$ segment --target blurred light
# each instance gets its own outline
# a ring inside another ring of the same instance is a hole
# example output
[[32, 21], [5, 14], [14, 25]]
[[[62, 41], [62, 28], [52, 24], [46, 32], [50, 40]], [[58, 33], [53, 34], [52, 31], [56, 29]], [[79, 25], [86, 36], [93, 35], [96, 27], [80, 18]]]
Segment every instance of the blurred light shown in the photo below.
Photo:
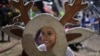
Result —
[[90, 0], [90, 4], [93, 4], [95, 2], [91, 1]]
[[50, 2], [51, 6], [53, 3], [54, 2]]

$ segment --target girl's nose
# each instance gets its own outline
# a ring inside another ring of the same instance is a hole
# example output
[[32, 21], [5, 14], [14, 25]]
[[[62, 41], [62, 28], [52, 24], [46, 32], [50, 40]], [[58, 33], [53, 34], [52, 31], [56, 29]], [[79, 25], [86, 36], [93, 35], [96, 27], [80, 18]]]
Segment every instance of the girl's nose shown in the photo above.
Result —
[[48, 37], [50, 36], [46, 35], [44, 36], [45, 40], [48, 40], [50, 38]]

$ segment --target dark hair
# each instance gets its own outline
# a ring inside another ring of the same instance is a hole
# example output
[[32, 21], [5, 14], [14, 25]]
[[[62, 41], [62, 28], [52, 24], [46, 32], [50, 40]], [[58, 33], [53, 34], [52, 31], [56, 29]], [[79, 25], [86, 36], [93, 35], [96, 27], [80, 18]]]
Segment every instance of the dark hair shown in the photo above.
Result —
[[41, 44], [41, 41], [39, 36], [41, 33], [41, 29], [39, 29], [36, 34], [35, 39], [36, 44], [39, 45]]
[[44, 8], [43, 9], [44, 5], [42, 1], [36, 1], [35, 3], [34, 1], [34, 6], [37, 6], [38, 9], [40, 9], [41, 13], [45, 13]]
[[7, 5], [5, 4], [9, 4], [9, 1], [7, 0], [0, 0], [0, 4]]
[[86, 14], [86, 17], [89, 17], [89, 14]]
[[82, 48], [82, 44], [80, 43], [75, 43], [73, 44], [69, 44], [68, 46], [74, 51], [78, 52], [79, 51], [79, 47], [78, 49], [77, 46], [81, 46]]

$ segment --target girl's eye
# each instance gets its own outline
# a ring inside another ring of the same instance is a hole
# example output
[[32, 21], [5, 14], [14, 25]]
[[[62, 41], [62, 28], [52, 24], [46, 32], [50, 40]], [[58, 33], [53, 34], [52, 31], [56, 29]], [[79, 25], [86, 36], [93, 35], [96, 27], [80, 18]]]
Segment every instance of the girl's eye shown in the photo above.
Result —
[[42, 35], [44, 35], [44, 32], [42, 32]]
[[51, 35], [53, 33], [49, 32], [48, 31], [48, 35]]

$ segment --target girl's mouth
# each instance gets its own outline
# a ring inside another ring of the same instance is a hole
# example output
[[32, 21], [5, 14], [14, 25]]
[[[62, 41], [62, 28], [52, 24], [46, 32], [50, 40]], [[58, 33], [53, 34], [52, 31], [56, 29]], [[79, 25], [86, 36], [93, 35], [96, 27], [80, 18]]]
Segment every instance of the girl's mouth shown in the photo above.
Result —
[[45, 40], [44, 43], [49, 43], [49, 41], [47, 40]]

